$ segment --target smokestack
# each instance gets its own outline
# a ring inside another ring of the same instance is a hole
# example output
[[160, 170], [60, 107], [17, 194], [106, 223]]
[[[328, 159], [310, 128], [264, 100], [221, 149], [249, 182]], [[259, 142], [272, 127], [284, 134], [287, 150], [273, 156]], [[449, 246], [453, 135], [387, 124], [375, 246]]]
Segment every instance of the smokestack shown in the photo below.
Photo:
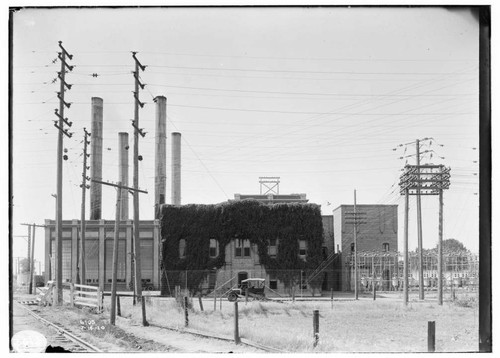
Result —
[[158, 96], [154, 100], [156, 104], [155, 127], [155, 204], [156, 210], [155, 217], [158, 217], [158, 210], [160, 205], [165, 203], [166, 187], [166, 97], [162, 96]]
[[[91, 100], [91, 172], [91, 179], [102, 181], [102, 145], [103, 137], [102, 139], [103, 127], [103, 99], [96, 97], [92, 97]], [[101, 219], [102, 193], [102, 184], [91, 182], [90, 195], [90, 220], [97, 220]]]
[[172, 135], [172, 186], [171, 190], [172, 194], [172, 204], [176, 206], [181, 206], [181, 133], [173, 132]]
[[[129, 161], [128, 148], [129, 150], [128, 137], [128, 133], [124, 132], [118, 133], [119, 137], [119, 160], [118, 158], [119, 166], [119, 180], [123, 186], [128, 186]], [[129, 220], [129, 199], [128, 190], [122, 188], [121, 193], [121, 220]]]

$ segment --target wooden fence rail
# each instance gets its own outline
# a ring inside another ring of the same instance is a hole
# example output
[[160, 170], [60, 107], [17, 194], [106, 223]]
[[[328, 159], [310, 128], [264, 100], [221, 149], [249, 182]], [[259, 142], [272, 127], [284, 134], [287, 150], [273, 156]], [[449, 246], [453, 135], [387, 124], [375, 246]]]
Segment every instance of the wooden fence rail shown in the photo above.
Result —
[[72, 308], [76, 305], [91, 307], [96, 308], [98, 313], [102, 312], [102, 305], [103, 295], [99, 288], [100, 287], [90, 286], [70, 283], [70, 301]]

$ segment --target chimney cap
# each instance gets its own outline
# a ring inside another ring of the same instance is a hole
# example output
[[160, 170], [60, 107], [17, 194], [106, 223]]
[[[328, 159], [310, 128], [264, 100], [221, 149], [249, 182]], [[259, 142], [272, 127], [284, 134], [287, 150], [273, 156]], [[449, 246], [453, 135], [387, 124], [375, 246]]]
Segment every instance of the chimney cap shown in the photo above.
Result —
[[157, 100], [164, 99], [166, 100], [166, 97], [162, 95], [158, 95], [160, 96], [157, 96], [153, 99], [155, 103]]

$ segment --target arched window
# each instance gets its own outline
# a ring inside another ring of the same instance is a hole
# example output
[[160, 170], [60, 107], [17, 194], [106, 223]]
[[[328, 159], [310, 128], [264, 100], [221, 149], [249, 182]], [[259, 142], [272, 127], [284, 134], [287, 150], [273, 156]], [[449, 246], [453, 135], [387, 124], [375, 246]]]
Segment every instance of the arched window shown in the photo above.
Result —
[[184, 258], [186, 253], [186, 240], [184, 239], [180, 239], [179, 242], [179, 258]]
[[219, 245], [218, 240], [214, 239], [210, 239], [209, 257], [213, 258], [217, 257], [219, 254]]

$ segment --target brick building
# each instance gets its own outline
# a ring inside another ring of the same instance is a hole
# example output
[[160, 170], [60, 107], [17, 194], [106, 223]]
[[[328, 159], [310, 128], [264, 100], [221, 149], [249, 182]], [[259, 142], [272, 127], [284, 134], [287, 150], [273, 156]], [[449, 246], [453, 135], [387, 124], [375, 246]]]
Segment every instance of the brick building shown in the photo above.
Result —
[[[109, 290], [111, 286], [114, 230], [114, 220], [86, 220], [85, 242], [86, 282], [82, 284], [99, 286], [103, 290]], [[140, 221], [141, 272], [144, 288], [157, 288], [159, 284], [159, 230], [158, 221]], [[79, 253], [81, 220], [63, 220], [62, 225], [62, 274], [63, 282], [77, 282], [77, 258]], [[117, 278], [118, 290], [129, 290], [132, 285], [132, 252], [133, 220], [128, 220], [120, 222], [120, 227], [118, 247], [118, 265]], [[45, 281], [53, 280], [55, 276], [54, 264], [55, 246], [55, 220], [45, 220]]]
[[[397, 210], [397, 205], [356, 205], [356, 212], [358, 213], [357, 238], [358, 263], [360, 281], [363, 277], [379, 279], [389, 283], [391, 278], [397, 271], [397, 256], [398, 246], [397, 235], [398, 231]], [[334, 235], [341, 248], [340, 263], [342, 269], [341, 290], [349, 291], [354, 289], [354, 227], [352, 220], [354, 209], [354, 205], [342, 205], [333, 210], [334, 230]], [[377, 257], [379, 261], [368, 260], [368, 258]]]

